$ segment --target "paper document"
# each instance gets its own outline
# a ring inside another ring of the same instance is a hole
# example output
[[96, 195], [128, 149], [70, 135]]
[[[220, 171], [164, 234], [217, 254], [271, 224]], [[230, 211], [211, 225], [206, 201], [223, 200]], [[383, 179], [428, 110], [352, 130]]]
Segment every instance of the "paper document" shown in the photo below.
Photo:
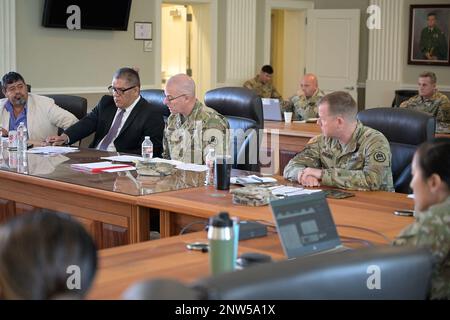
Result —
[[72, 168], [76, 170], [80, 170], [89, 172], [94, 173], [104, 172], [107, 170], [117, 169], [130, 170], [134, 170], [135, 168], [134, 166], [130, 166], [125, 164], [114, 164], [110, 162], [97, 162], [95, 163], [88, 163], [76, 164], [72, 164], [71, 167]]
[[199, 165], [187, 163], [182, 163], [178, 165], [177, 164], [176, 168], [182, 170], [197, 172], [203, 172], [208, 170], [207, 166], [205, 165]]
[[119, 156], [101, 157], [102, 160], [105, 160], [119, 162], [128, 162], [143, 161], [143, 157], [125, 155], [121, 155]]
[[79, 152], [78, 148], [74, 147], [70, 147], [52, 146], [46, 146], [44, 147], [36, 147], [31, 149], [27, 151], [27, 153], [38, 154], [62, 154], [74, 152]]
[[323, 191], [321, 190], [312, 190], [304, 189], [300, 187], [280, 186], [278, 186], [274, 188], [270, 188], [272, 189], [272, 194], [276, 196], [289, 196], [300, 195], [311, 194], [313, 193]]
[[259, 177], [255, 175], [248, 175], [250, 176], [232, 177], [231, 176], [230, 182], [233, 184], [250, 184], [269, 183], [276, 182], [278, 181], [274, 178], [270, 177]]

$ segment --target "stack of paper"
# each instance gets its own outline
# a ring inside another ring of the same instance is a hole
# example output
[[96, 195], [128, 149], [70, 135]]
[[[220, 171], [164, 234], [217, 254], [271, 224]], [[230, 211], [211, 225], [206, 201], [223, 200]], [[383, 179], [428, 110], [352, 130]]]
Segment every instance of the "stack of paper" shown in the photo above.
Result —
[[37, 154], [62, 154], [80, 151], [75, 147], [71, 147], [51, 146], [47, 146], [45, 147], [35, 147], [27, 151], [28, 153]]
[[91, 163], [73, 164], [72, 163], [71, 168], [78, 170], [94, 173], [107, 172], [111, 172], [126, 171], [135, 170], [135, 167], [133, 166], [128, 165], [124, 164], [114, 164], [110, 162], [95, 162], [97, 163]]

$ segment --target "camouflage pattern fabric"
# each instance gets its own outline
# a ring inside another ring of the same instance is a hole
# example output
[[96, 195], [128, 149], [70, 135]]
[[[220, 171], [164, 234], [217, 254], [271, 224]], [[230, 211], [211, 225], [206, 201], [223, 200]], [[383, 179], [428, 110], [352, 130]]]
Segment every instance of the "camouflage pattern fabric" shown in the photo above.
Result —
[[430, 297], [432, 299], [450, 299], [450, 196], [443, 202], [430, 207], [427, 211], [416, 213], [416, 221], [412, 224], [404, 229], [392, 243], [397, 246], [406, 245], [421, 247], [426, 247], [431, 250], [434, 260]]
[[176, 170], [174, 165], [168, 163], [160, 162], [143, 162], [141, 161], [136, 164], [136, 168], [137, 172], [140, 175], [155, 176], [165, 176], [173, 174]]
[[304, 150], [297, 154], [288, 164], [284, 170], [284, 177], [293, 181], [297, 181], [298, 173], [308, 167], [313, 168], [321, 168], [323, 172], [321, 183], [323, 185], [352, 190], [375, 190], [394, 191], [392, 174], [391, 169], [391, 155], [389, 143], [383, 134], [371, 128], [363, 126], [359, 121], [350, 141], [347, 145], [343, 145], [336, 139], [320, 135], [313, 138], [309, 141]]
[[204, 106], [201, 102], [197, 101], [190, 115], [186, 118], [180, 114], [170, 114], [164, 133], [164, 147], [163, 158], [181, 161], [186, 163], [205, 164], [205, 158], [210, 148], [215, 149], [216, 155], [221, 155], [228, 154], [229, 150], [229, 124], [225, 117], [208, 107]]
[[318, 118], [318, 109], [317, 102], [325, 95], [323, 91], [317, 89], [313, 96], [308, 98], [304, 95], [299, 95], [301, 96], [296, 95], [292, 97], [282, 105], [283, 112], [293, 112], [293, 120], [305, 120], [311, 118]]
[[232, 200], [233, 204], [243, 205], [248, 206], [261, 206], [268, 205], [271, 200], [275, 198], [269, 189], [257, 186], [245, 186], [247, 187], [237, 188], [230, 191], [232, 195]]
[[259, 76], [257, 75], [256, 77], [245, 82], [243, 86], [247, 88], [256, 92], [256, 94], [262, 98], [271, 98], [278, 99], [282, 100], [282, 97], [276, 89], [271, 82], [267, 83], [264, 83], [259, 80]]
[[431, 98], [424, 98], [418, 95], [413, 97], [408, 100], [401, 103], [400, 107], [421, 111], [428, 113], [434, 116], [438, 122], [450, 123], [450, 102], [447, 96], [437, 91]]

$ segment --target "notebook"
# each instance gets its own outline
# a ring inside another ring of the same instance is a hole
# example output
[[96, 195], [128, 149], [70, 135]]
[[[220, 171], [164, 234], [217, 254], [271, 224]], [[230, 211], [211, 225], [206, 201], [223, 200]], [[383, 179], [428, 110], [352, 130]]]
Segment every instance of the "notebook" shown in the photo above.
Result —
[[349, 249], [342, 246], [339, 236], [324, 193], [318, 192], [312, 194], [287, 197], [283, 199], [272, 201], [270, 204], [276, 226], [284, 252], [288, 259], [319, 253], [344, 250]]
[[263, 116], [264, 120], [277, 121], [281, 121], [283, 120], [281, 111], [280, 106], [280, 102], [278, 99], [274, 99], [262, 98], [263, 112]]

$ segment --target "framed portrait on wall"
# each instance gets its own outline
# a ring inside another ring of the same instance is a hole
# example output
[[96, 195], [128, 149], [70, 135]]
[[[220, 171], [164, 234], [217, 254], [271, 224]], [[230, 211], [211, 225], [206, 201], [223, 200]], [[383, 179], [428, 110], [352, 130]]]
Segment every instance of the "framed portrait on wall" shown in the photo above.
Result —
[[439, 65], [450, 66], [449, 50], [450, 40], [450, 5], [442, 4], [434, 5], [410, 5], [409, 35], [408, 58], [408, 64], [423, 65]]

